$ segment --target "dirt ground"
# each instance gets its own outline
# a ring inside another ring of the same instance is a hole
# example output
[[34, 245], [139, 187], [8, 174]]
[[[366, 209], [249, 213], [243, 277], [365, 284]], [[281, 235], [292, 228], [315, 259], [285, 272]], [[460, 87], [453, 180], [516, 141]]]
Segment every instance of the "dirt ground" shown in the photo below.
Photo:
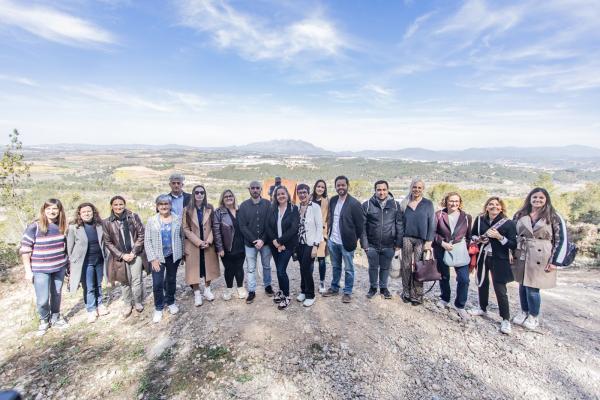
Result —
[[[340, 297], [319, 298], [312, 308], [304, 308], [295, 299], [289, 309], [280, 312], [259, 287], [255, 303], [248, 305], [236, 298], [226, 303], [221, 297], [225, 281], [221, 278], [214, 283], [217, 300], [194, 308], [192, 290], [183, 286], [183, 270], [179, 273], [177, 299], [181, 312], [173, 317], [167, 313], [160, 324], [152, 323], [151, 278], [145, 278], [148, 294], [145, 310], [124, 320], [119, 316], [120, 288], [112, 291], [111, 314], [87, 325], [81, 290], [74, 296], [64, 293], [62, 308], [70, 323], [67, 330], [51, 329], [43, 338], [34, 335], [37, 324], [33, 302], [33, 288], [21, 279], [21, 269], [14, 268], [3, 275], [0, 287], [0, 381], [1, 389], [18, 388], [29, 399], [299, 399], [304, 398], [327, 399], [594, 399], [600, 396], [600, 269], [575, 269], [560, 271], [558, 288], [542, 291], [542, 324], [538, 332], [530, 332], [514, 326], [510, 337], [499, 333], [499, 321], [493, 291], [491, 297], [491, 318], [474, 317], [463, 323], [453, 311], [436, 307], [437, 287], [429, 293], [424, 306], [416, 307], [402, 303], [397, 293], [402, 283], [398, 278], [390, 280], [393, 300], [367, 299], [368, 281], [366, 268], [357, 266], [353, 302], [343, 305]], [[298, 265], [292, 262], [289, 267], [292, 295], [296, 295], [300, 287]], [[508, 286], [512, 314], [518, 311], [517, 284]], [[472, 280], [467, 307], [474, 307], [477, 301], [476, 286]], [[328, 282], [332, 272], [328, 263]]]

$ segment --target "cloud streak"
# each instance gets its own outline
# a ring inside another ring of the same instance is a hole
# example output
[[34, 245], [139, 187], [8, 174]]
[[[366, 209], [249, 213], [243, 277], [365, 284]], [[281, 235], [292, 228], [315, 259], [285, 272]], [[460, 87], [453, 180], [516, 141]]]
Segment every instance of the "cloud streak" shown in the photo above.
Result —
[[260, 60], [276, 60], [289, 61], [301, 55], [322, 58], [336, 56], [351, 46], [336, 28], [334, 24], [318, 14], [306, 16], [299, 20], [283, 26], [276, 26], [249, 14], [238, 11], [225, 0], [177, 0], [175, 3], [179, 12], [182, 25], [192, 28], [200, 32], [208, 33], [217, 47], [224, 49], [230, 49], [235, 51], [245, 58], [253, 61]]
[[116, 43], [116, 36], [91, 22], [45, 6], [26, 5], [21, 2], [17, 3], [6, 0], [0, 0], [0, 25], [8, 26], [22, 29], [34, 35], [47, 40], [68, 45], [103, 45]]

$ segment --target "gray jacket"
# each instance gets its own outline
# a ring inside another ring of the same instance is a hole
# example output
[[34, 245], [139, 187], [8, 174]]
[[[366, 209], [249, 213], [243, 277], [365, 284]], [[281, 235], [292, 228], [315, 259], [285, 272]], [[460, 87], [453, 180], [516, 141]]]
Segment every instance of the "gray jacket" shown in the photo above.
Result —
[[[163, 252], [161, 236], [161, 229], [160, 216], [157, 212], [157, 214], [149, 218], [145, 227], [144, 248], [149, 262], [158, 259], [161, 263], [165, 263]], [[183, 240], [184, 236], [181, 221], [175, 213], [172, 213], [171, 232], [171, 243], [173, 254], [173, 261], [175, 262], [183, 257]]]
[[[72, 224], [68, 226], [67, 235], [67, 248], [70, 264], [70, 268], [69, 291], [72, 293], [76, 292], [81, 281], [82, 270], [88, 247], [88, 240], [84, 227]], [[97, 234], [104, 260], [104, 272], [106, 277], [106, 266], [108, 259], [108, 253], [103, 244], [103, 230], [102, 225], [97, 225], [96, 228]]]

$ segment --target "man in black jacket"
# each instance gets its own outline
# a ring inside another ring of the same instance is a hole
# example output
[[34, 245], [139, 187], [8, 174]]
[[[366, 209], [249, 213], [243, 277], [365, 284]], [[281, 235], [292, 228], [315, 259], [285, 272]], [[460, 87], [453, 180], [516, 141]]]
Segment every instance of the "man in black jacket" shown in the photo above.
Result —
[[245, 251], [248, 276], [247, 274], [248, 295], [245, 302], [249, 304], [253, 302], [257, 285], [256, 280], [256, 267], [258, 252], [261, 256], [261, 262], [263, 269], [263, 282], [265, 289], [265, 293], [269, 296], [273, 296], [274, 293], [271, 284], [271, 267], [270, 262], [272, 255], [267, 241], [266, 224], [267, 216], [271, 203], [267, 200], [261, 197], [262, 187], [258, 181], [252, 181], [248, 188], [251, 198], [242, 202], [237, 213], [238, 222], [245, 244]]
[[367, 297], [372, 298], [377, 292], [378, 283], [380, 292], [386, 299], [391, 299], [392, 296], [387, 287], [390, 267], [395, 251], [401, 248], [403, 231], [402, 210], [389, 192], [388, 181], [380, 180], [374, 184], [375, 194], [361, 206], [365, 215], [365, 226], [360, 240], [361, 246], [367, 255], [369, 266], [369, 275], [370, 287]]
[[338, 294], [340, 288], [339, 284], [341, 279], [342, 261], [344, 265], [345, 278], [345, 285], [343, 289], [343, 296], [342, 301], [346, 303], [351, 302], [351, 296], [353, 287], [354, 273], [353, 256], [364, 227], [364, 215], [360, 204], [358, 200], [348, 194], [349, 181], [347, 177], [343, 176], [337, 176], [334, 183], [338, 196], [332, 197], [329, 204], [330, 209], [328, 224], [328, 230], [329, 234], [328, 247], [332, 265], [332, 280], [331, 287], [322, 295], [325, 297], [333, 296]]

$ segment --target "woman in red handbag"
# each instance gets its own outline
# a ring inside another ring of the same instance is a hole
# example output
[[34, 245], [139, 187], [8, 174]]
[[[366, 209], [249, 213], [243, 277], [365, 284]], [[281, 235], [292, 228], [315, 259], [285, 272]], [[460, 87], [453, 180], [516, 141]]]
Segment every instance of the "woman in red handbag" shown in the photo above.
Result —
[[500, 315], [503, 320], [501, 324], [500, 331], [505, 334], [510, 334], [511, 330], [509, 304], [506, 284], [514, 280], [510, 263], [510, 251], [515, 249], [517, 245], [516, 236], [516, 227], [514, 222], [505, 216], [506, 208], [505, 204], [501, 198], [493, 196], [486, 201], [483, 211], [474, 221], [472, 231], [472, 236], [479, 244], [480, 249], [477, 267], [477, 275], [479, 302], [480, 308], [469, 311], [472, 315], [481, 316], [487, 315], [487, 309], [489, 297], [489, 275], [491, 271], [491, 277], [498, 304]]
[[471, 227], [472, 217], [463, 211], [463, 202], [461, 196], [455, 192], [449, 192], [441, 202], [443, 209], [436, 212], [436, 221], [435, 236], [433, 244], [433, 249], [438, 269], [442, 276], [440, 282], [441, 298], [437, 305], [441, 308], [449, 307], [451, 294], [450, 283], [450, 267], [454, 267], [457, 281], [456, 298], [454, 304], [460, 317], [467, 320], [469, 316], [465, 309], [468, 294], [469, 276], [469, 264], [470, 258], [468, 254], [467, 245], [471, 238]]

